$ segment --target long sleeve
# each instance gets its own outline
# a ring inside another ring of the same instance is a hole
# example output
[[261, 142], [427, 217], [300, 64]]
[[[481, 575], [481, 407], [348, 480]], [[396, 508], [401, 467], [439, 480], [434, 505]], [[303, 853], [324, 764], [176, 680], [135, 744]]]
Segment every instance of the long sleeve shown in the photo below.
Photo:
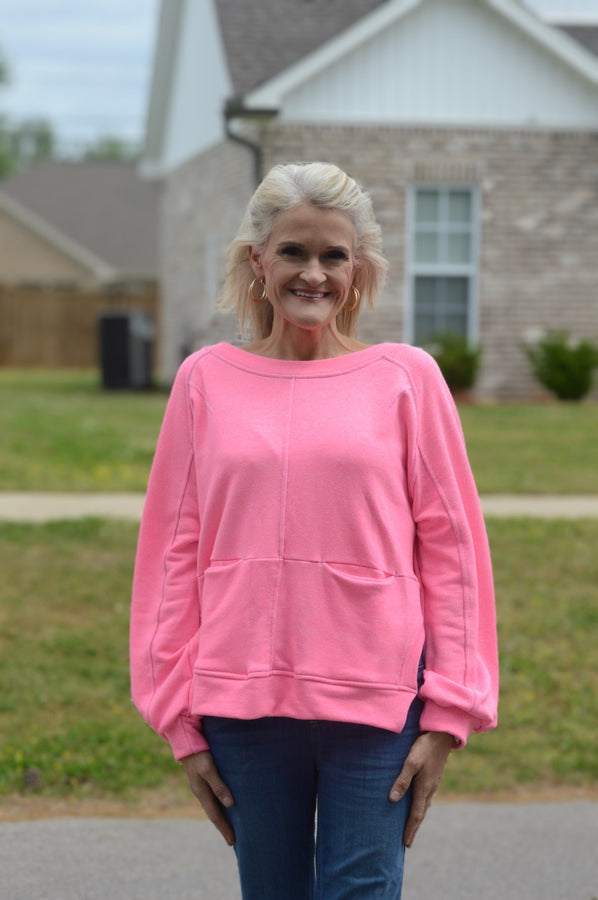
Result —
[[207, 745], [199, 730], [200, 720], [190, 712], [192, 680], [192, 664], [196, 656], [200, 621], [197, 574], [197, 549], [200, 525], [198, 511], [192, 440], [192, 409], [189, 393], [189, 363], [184, 363], [175, 380], [164, 417], [150, 476], [140, 530], [133, 585], [130, 639], [131, 678], [133, 701], [144, 719], [163, 737], [168, 740], [177, 759], [205, 749]]
[[452, 398], [435, 362], [422, 352], [413, 379], [417, 436], [412, 449], [411, 486], [414, 521], [416, 525], [416, 559], [421, 583], [425, 628], [425, 682], [420, 693], [425, 702], [421, 720], [421, 730], [442, 731], [453, 734], [463, 745], [472, 731], [485, 731], [496, 726], [498, 694], [498, 665], [494, 594], [489, 547], [481, 507], [468, 460], [460, 421]]

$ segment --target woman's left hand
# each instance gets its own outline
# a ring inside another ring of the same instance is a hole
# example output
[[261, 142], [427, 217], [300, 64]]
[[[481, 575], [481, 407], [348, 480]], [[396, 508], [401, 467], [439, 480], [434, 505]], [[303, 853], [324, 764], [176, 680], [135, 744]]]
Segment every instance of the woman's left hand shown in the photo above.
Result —
[[413, 744], [402, 768], [390, 791], [390, 801], [398, 802], [412, 784], [412, 801], [410, 814], [405, 827], [403, 842], [407, 847], [411, 847], [417, 831], [423, 820], [431, 804], [432, 798], [437, 789], [450, 751], [454, 741], [451, 735], [440, 732], [425, 732], [419, 736]]

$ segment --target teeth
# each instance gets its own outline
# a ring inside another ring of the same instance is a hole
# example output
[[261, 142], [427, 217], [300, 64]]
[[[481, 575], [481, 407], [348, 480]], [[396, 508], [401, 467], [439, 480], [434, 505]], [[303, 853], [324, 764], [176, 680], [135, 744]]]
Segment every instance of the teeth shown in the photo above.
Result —
[[313, 293], [297, 290], [293, 292], [298, 296], [300, 296], [312, 299], [319, 299], [325, 297], [325, 292], [311, 292]]

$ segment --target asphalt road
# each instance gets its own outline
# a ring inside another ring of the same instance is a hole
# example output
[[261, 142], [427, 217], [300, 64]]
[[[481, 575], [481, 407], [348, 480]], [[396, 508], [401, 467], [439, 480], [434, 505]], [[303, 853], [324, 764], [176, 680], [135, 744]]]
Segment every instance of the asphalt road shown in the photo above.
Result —
[[[66, 819], [0, 823], [0, 897], [4, 900], [239, 900], [234, 853], [207, 822], [188, 819]], [[433, 806], [413, 848], [407, 854], [404, 900], [598, 900], [598, 802], [573, 802], [537, 804], [438, 803]]]

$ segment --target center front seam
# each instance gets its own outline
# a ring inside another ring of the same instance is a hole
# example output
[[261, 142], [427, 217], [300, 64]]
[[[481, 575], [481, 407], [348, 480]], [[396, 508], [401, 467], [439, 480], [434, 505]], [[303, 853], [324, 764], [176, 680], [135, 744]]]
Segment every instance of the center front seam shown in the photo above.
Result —
[[289, 469], [290, 441], [296, 378], [291, 378], [289, 386], [288, 411], [286, 430], [284, 437], [282, 470], [281, 474], [278, 553], [279, 559], [272, 601], [272, 610], [270, 640], [270, 668], [274, 666], [274, 655], [275, 639], [281, 580], [284, 558], [288, 483]]

